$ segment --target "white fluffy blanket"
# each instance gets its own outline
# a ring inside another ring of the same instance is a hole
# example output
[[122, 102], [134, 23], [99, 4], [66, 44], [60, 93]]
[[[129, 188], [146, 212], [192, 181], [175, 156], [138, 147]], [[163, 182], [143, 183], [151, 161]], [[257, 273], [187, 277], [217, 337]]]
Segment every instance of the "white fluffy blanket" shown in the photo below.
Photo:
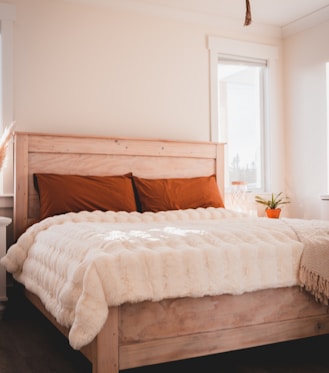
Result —
[[166, 298], [181, 297], [197, 297], [227, 293], [235, 294], [262, 289], [298, 285], [298, 271], [303, 245], [298, 239], [295, 232], [281, 219], [250, 218], [224, 209], [206, 208], [202, 209], [154, 213], [92, 212], [71, 213], [46, 219], [30, 227], [9, 250], [1, 262], [26, 288], [38, 295], [46, 307], [59, 323], [70, 328], [69, 340], [72, 347], [78, 349], [92, 341], [104, 324], [108, 313], [108, 306], [147, 300], [156, 301]]

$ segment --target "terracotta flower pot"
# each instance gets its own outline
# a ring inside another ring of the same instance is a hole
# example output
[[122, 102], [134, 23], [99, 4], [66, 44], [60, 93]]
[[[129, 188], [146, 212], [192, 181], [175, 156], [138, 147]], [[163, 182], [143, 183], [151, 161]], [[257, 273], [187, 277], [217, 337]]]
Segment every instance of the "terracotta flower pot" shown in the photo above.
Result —
[[268, 218], [278, 218], [280, 217], [281, 209], [279, 208], [275, 209], [266, 209], [266, 213]]

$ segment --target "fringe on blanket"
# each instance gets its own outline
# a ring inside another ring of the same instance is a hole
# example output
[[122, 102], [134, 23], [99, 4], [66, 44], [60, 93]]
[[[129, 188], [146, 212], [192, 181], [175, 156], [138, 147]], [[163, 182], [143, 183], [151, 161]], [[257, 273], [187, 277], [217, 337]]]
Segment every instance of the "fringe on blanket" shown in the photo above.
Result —
[[309, 292], [315, 297], [316, 301], [328, 306], [329, 294], [329, 281], [324, 278], [318, 274], [314, 272], [308, 270], [303, 266], [301, 266], [299, 274], [300, 279], [302, 288]]

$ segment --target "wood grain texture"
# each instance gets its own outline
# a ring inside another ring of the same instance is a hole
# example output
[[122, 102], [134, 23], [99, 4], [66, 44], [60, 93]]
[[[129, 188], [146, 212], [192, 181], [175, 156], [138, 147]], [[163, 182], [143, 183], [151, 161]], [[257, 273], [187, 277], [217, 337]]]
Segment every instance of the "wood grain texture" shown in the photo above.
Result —
[[[8, 305], [6, 309], [5, 316], [0, 322], [0, 373], [25, 373], [48, 372], [73, 373], [92, 373], [91, 363], [78, 352], [70, 348], [66, 340], [23, 296], [21, 290], [15, 286], [8, 288]], [[329, 373], [329, 364], [327, 354], [329, 334], [315, 337], [251, 348], [162, 364], [145, 366], [121, 371], [123, 373], [179, 373], [193, 371], [211, 373], [275, 373], [298, 373]]]
[[16, 238], [30, 225], [38, 219], [39, 213], [39, 200], [33, 184], [33, 173], [51, 173], [89, 175], [120, 175], [131, 172], [140, 177], [151, 178], [190, 177], [207, 176], [213, 174], [218, 175], [217, 180], [220, 190], [224, 190], [223, 168], [224, 164], [224, 144], [205, 142], [190, 142], [138, 139], [124, 139], [104, 137], [91, 137], [26, 133], [16, 132], [15, 137], [15, 188], [14, 229]]

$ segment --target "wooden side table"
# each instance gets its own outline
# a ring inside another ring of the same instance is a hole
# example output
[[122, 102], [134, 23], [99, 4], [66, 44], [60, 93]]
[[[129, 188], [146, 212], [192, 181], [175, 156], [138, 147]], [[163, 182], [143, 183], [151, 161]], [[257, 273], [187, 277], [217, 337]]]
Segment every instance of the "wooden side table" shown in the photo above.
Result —
[[[0, 265], [0, 320], [2, 317], [4, 312], [7, 299], [6, 286], [6, 271], [4, 267]], [[0, 217], [0, 257], [1, 259], [4, 255], [5, 257], [7, 247], [6, 240], [6, 230], [7, 226], [11, 223], [11, 219], [7, 217]]]

